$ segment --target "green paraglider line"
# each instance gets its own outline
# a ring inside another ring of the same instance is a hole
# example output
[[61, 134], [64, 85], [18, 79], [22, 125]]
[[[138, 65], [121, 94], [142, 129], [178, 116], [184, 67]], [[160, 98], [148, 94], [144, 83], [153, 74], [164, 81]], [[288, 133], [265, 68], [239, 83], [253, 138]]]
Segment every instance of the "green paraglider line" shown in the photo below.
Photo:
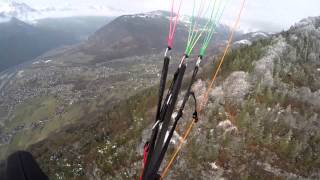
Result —
[[191, 21], [188, 34], [188, 40], [186, 49], [188, 47], [191, 40], [191, 38], [193, 34], [192, 27], [193, 27], [194, 19], [195, 4], [195, 0], [194, 1], [193, 8], [192, 12]]
[[[221, 12], [220, 10], [220, 6], [221, 8], [220, 4], [216, 14], [214, 19], [215, 19], [212, 24], [212, 28], [210, 30], [210, 35], [207, 36], [205, 43], [207, 43], [207, 45], [212, 37], [212, 35], [217, 25], [217, 24], [220, 20], [226, 7], [227, 3], [224, 4], [224, 9], [223, 7]], [[219, 10], [220, 12], [219, 18], [218, 16]]]
[[[216, 22], [217, 12], [216, 13], [213, 22], [212, 19], [213, 16], [215, 11], [213, 11], [211, 15], [210, 22], [211, 23], [210, 27], [211, 27], [208, 34], [212, 34], [211, 33], [213, 29], [213, 27]], [[204, 43], [206, 43], [210, 37], [208, 36], [210, 35], [207, 35], [204, 41]], [[219, 8], [220, 3], [219, 2], [218, 7], [219, 7], [217, 11], [219, 11], [220, 6]], [[215, 0], [215, 4], [216, 2], [218, 0]], [[215, 10], [215, 5], [214, 8]]]
[[[188, 49], [190, 49], [190, 46], [193, 41], [193, 40], [196, 35], [195, 33], [197, 25], [197, 21], [200, 19], [200, 15], [201, 15], [199, 11], [198, 14], [198, 15], [195, 19], [194, 10], [195, 12], [195, 7], [196, 5], [195, 0], [194, 0], [193, 11], [192, 18], [191, 16], [192, 20], [192, 23], [190, 24], [190, 28], [189, 32], [191, 32], [191, 34], [188, 38], [188, 44], [187, 42], [186, 53], [184, 54], [188, 54], [187, 51], [188, 53]], [[200, 12], [201, 6], [200, 4], [198, 12], [199, 10]], [[202, 5], [203, 1], [203, 0], [201, 2]]]
[[[193, 48], [197, 42], [200, 38], [202, 34], [202, 31], [198, 30], [196, 33], [197, 21], [195, 21], [194, 12], [195, 6], [195, 2], [194, 0], [193, 13], [193, 14], [191, 18], [191, 22], [189, 32], [187, 47], [186, 46], [185, 54], [188, 56], [190, 56], [191, 53]], [[202, 14], [200, 10], [202, 10], [204, 6], [204, 1], [202, 0], [199, 9], [197, 20], [199, 20], [203, 13]], [[207, 8], [206, 12], [208, 10]]]
[[[189, 29], [187, 46], [185, 52], [186, 55], [189, 56], [197, 43], [201, 37], [204, 33], [204, 31], [207, 31], [207, 34], [200, 49], [200, 53], [198, 54], [201, 56], [205, 56], [205, 52], [209, 45], [210, 41], [212, 38], [218, 23], [220, 20], [228, 3], [231, 0], [227, 0], [227, 2], [223, 3], [222, 2], [218, 0], [214, 0], [211, 13], [210, 18], [208, 22], [203, 28], [203, 30], [197, 29], [199, 30], [196, 30], [197, 26], [197, 22], [196, 22], [194, 14], [195, 14], [195, 0], [194, 3], [193, 9], [192, 13], [191, 22]], [[212, 5], [209, 5], [205, 13], [205, 15], [211, 6]], [[199, 10], [200, 11], [204, 5], [200, 5]], [[198, 16], [201, 16], [202, 12], [198, 12]], [[200, 2], [203, 3], [203, 1]], [[222, 7], [223, 4], [223, 9]], [[196, 17], [199, 18], [201, 17]]]
[[207, 49], [210, 42], [216, 29], [218, 22], [220, 22], [222, 16], [228, 3], [231, 1], [229, 0], [228, 1], [224, 3], [222, 10], [221, 7], [221, 3], [219, 3], [218, 7], [219, 7], [217, 11], [216, 12], [215, 16], [214, 21], [211, 22], [211, 27], [206, 37], [200, 50], [200, 56], [205, 56], [206, 50]]
[[[202, 30], [197, 30], [199, 31], [195, 32], [196, 25], [194, 22], [193, 26], [191, 23], [190, 27], [188, 40], [187, 47], [185, 53], [188, 56], [190, 56], [191, 53], [197, 43], [201, 37], [208, 27], [212, 21], [214, 12], [215, 12], [216, 2], [218, 0], [215, 0], [213, 4], [211, 14], [210, 19], [203, 28]], [[204, 14], [206, 14], [209, 10], [211, 6], [211, 0], [209, 5], [207, 9]], [[191, 33], [190, 32], [192, 25], [193, 27], [193, 29]], [[193, 10], [193, 14], [192, 18], [194, 18], [194, 12]], [[198, 14], [201, 15], [201, 13]], [[199, 16], [198, 18], [200, 18]], [[195, 6], [194, 7], [195, 9]]]
[[[211, 29], [210, 27], [209, 33], [211, 33], [210, 29], [211, 30], [212, 30], [212, 26], [211, 23], [212, 25], [214, 21], [213, 20], [213, 16], [215, 11], [216, 5], [217, 0], [215, 0], [213, 5], [213, 9], [210, 17], [209, 22]], [[207, 41], [208, 37], [209, 36], [207, 36], [204, 41], [204, 43]], [[220, 5], [219, 3], [218, 5]], [[200, 54], [201, 56], [201, 53]]]

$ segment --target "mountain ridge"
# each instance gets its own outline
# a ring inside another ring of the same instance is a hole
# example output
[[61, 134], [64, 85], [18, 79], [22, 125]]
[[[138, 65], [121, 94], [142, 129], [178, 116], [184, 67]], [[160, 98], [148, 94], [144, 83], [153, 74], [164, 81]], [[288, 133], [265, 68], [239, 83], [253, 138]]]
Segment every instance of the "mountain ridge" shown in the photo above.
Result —
[[[169, 28], [169, 13], [165, 11], [154, 11], [147, 13], [143, 13], [132, 15], [124, 15], [117, 18], [101, 28], [99, 30], [89, 37], [87, 41], [74, 48], [69, 54], [66, 52], [60, 56], [72, 56], [71, 54], [76, 54], [83, 53], [94, 58], [89, 61], [84, 59], [85, 62], [90, 63], [101, 62], [119, 58], [123, 58], [135, 55], [144, 55], [162, 52], [165, 47], [167, 36], [167, 32]], [[183, 53], [184, 46], [186, 39], [188, 28], [187, 22], [179, 22], [177, 28], [177, 36], [175, 37], [174, 48], [177, 52]], [[227, 36], [228, 28], [223, 25], [218, 25], [216, 32], [215, 41], [211, 41], [211, 48], [216, 49], [220, 45], [224, 43]], [[242, 36], [239, 31], [236, 36]], [[60, 57], [58, 53], [56, 58]]]

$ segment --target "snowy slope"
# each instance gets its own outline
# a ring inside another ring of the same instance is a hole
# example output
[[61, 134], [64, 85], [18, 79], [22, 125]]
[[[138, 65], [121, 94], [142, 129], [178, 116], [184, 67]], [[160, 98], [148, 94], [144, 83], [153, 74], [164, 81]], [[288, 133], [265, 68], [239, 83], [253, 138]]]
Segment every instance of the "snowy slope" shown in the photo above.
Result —
[[24, 3], [20, 3], [12, 1], [13, 2], [5, 3], [1, 3], [0, 6], [0, 18], [3, 20], [8, 20], [14, 17], [22, 20], [33, 19], [38, 15], [39, 15], [40, 12], [32, 8], [26, 4]]

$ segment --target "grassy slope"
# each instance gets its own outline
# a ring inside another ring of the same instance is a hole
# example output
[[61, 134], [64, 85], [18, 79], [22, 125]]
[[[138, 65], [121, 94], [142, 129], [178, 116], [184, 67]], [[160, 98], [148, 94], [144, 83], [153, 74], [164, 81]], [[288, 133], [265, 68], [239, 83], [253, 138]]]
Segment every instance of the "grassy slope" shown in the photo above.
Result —
[[[135, 152], [137, 142], [141, 141], [141, 134], [144, 127], [149, 123], [153, 116], [149, 114], [150, 108], [156, 104], [156, 88], [150, 88], [123, 101], [110, 103], [106, 102], [102, 107], [95, 108], [96, 110], [82, 117], [80, 121], [76, 124], [68, 126], [41, 142], [30, 147], [30, 149], [35, 155], [46, 173], [53, 179], [58, 179], [63, 176], [66, 179], [87, 179], [83, 176], [86, 172], [87, 177], [92, 174], [93, 168], [97, 168], [97, 174], [104, 179], [113, 176], [123, 179], [128, 178], [129, 173], [132, 169], [136, 169], [135, 162], [139, 161], [141, 157]], [[81, 157], [79, 160], [77, 157]], [[135, 177], [138, 178], [137, 174]]]
[[[66, 125], [74, 122], [83, 116], [83, 112], [82, 108], [86, 107], [79, 104], [72, 106], [68, 109], [66, 109], [66, 112], [57, 117], [56, 112], [57, 108], [61, 105], [58, 100], [53, 97], [39, 97], [28, 101], [25, 103], [20, 105], [13, 114], [14, 118], [10, 121], [6, 123], [6, 127], [5, 132], [11, 132], [15, 129], [19, 128], [22, 124], [24, 130], [17, 132], [17, 133], [12, 140], [12, 142], [8, 145], [1, 146], [0, 151], [1, 158], [5, 157], [9, 153], [19, 149], [26, 149], [30, 145], [40, 141], [44, 139], [51, 133], [57, 130]], [[48, 121], [44, 123], [44, 124], [39, 121]], [[33, 128], [36, 124], [37, 128]]]

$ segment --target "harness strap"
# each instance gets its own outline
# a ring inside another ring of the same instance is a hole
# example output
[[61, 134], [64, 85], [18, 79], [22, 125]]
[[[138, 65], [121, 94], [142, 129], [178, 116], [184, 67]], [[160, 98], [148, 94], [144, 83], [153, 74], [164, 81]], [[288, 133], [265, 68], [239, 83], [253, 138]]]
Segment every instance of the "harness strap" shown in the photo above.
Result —
[[[158, 160], [161, 154], [161, 152], [165, 143], [165, 137], [166, 137], [170, 122], [173, 111], [180, 91], [183, 78], [186, 69], [186, 65], [182, 63], [177, 79], [174, 84], [173, 86], [172, 95], [170, 95], [169, 103], [167, 108], [167, 112], [164, 114], [164, 118], [163, 120], [161, 129], [157, 139], [152, 157], [150, 164], [152, 166], [150, 166], [146, 175], [146, 179], [154, 179], [157, 172], [159, 168], [159, 163], [162, 163], [158, 161]], [[168, 137], [167, 140], [169, 139]]]
[[176, 83], [180, 70], [180, 68], [179, 67], [175, 73], [167, 94], [160, 111], [158, 120], [156, 120], [155, 124], [152, 130], [152, 134], [149, 143], [149, 152], [147, 156], [147, 160], [143, 171], [143, 178], [144, 178], [152, 165], [153, 164], [152, 161], [154, 154], [155, 147], [157, 138], [159, 133], [160, 125], [163, 121], [164, 116], [166, 113], [168, 108], [168, 104], [166, 103], [171, 95], [173, 90], [174, 84]]

